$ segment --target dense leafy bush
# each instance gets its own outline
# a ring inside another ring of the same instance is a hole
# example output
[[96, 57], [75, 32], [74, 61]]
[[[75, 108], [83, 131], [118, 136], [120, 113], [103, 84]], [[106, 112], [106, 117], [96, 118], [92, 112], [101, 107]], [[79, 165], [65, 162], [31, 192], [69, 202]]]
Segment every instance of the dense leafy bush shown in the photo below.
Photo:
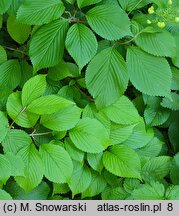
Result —
[[0, 7], [0, 114], [0, 141], [1, 145], [0, 164], [0, 199], [6, 199], [175, 199], [179, 199], [179, 59], [179, 0], [161, 0], [50, 0], [0, 0]]

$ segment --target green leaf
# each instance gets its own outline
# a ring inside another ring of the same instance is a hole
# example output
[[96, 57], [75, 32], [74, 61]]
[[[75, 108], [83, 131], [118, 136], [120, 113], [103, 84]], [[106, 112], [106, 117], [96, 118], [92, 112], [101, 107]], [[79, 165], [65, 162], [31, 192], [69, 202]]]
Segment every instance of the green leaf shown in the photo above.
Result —
[[47, 114], [51, 114], [56, 112], [60, 110], [62, 110], [71, 106], [75, 104], [71, 101], [57, 95], [46, 95], [48, 96], [43, 96], [39, 98], [36, 99], [29, 104], [27, 108], [28, 111], [37, 114], [42, 115]]
[[[21, 89], [22, 89], [24, 85], [29, 79], [33, 77], [33, 69], [32, 65], [30, 65], [27, 61], [23, 60], [20, 62], [21, 70], [21, 80], [19, 86]], [[32, 89], [32, 86], [31, 87]]]
[[171, 186], [167, 188], [165, 195], [167, 200], [179, 200], [179, 185], [173, 186], [175, 185], [171, 185]]
[[11, 198], [10, 194], [5, 191], [1, 189], [0, 190], [0, 200], [12, 200], [12, 196]]
[[2, 111], [6, 111], [6, 106], [7, 100], [9, 96], [13, 91], [10, 89], [6, 87], [0, 87], [0, 110]]
[[165, 96], [170, 98], [170, 91], [172, 75], [171, 70], [167, 61], [167, 60], [161, 57], [155, 57], [149, 54], [148, 54], [141, 50], [137, 47], [129, 47], [127, 53], [127, 64], [131, 82], [138, 90], [145, 94], [147, 94], [153, 96]]
[[79, 66], [80, 70], [93, 58], [97, 51], [98, 44], [95, 36], [91, 30], [89, 28], [82, 24], [73, 24], [68, 31], [66, 39], [66, 48], [77, 64]]
[[75, 146], [71, 140], [67, 137], [65, 140], [64, 145], [64, 146], [66, 150], [69, 154], [72, 159], [76, 161], [78, 161], [82, 164], [83, 164], [84, 156], [84, 152], [75, 147]]
[[143, 1], [135, 0], [130, 1], [132, 0], [117, 0], [120, 4], [123, 9], [127, 11], [132, 11], [145, 6], [146, 5], [152, 2], [151, 0], [141, 0]]
[[12, 2], [9, 9], [8, 10], [8, 14], [16, 14], [16, 13], [19, 8], [21, 4], [25, 2], [25, 0], [12, 0]]
[[152, 126], [157, 126], [162, 124], [166, 122], [170, 115], [170, 110], [164, 108], [160, 105], [161, 101], [161, 98], [155, 97], [151, 97], [151, 100], [152, 104], [148, 104], [144, 112], [144, 116], [146, 124]]
[[119, 144], [123, 142], [129, 138], [132, 134], [133, 130], [135, 126], [136, 125], [131, 125], [127, 126], [123, 125], [113, 124], [111, 128], [110, 134], [110, 138], [113, 145], [115, 144]]
[[91, 182], [89, 186], [82, 194], [82, 199], [84, 199], [86, 197], [91, 197], [95, 196], [99, 194], [103, 191], [107, 184], [105, 180], [103, 175], [101, 175], [98, 173], [94, 171], [90, 173], [92, 173], [92, 178]]
[[13, 90], [14, 89], [17, 87], [20, 82], [21, 76], [21, 70], [19, 62], [16, 60], [9, 60], [0, 65], [0, 75], [1, 73], [0, 82], [0, 86], [3, 87], [7, 87]]
[[69, 183], [69, 186], [72, 192], [72, 197], [73, 197], [77, 194], [84, 192], [89, 186], [91, 182], [92, 178], [92, 176], [90, 170], [87, 165], [82, 165], [78, 162], [75, 162], [74, 165], [73, 173]]
[[76, 105], [72, 106], [62, 109], [61, 110], [57, 112], [52, 114], [44, 115], [41, 118], [41, 124], [47, 128], [51, 129], [52, 130], [59, 131], [63, 131], [68, 130], [72, 128], [77, 124], [80, 119], [81, 113], [81, 109], [80, 109]]
[[44, 166], [41, 157], [34, 144], [30, 144], [32, 145], [28, 145], [22, 148], [22, 149], [16, 154], [22, 158], [25, 164], [25, 170], [24, 172], [25, 176], [21, 177], [15, 177], [16, 182], [27, 192], [39, 185], [42, 180], [44, 172]]
[[170, 172], [170, 177], [173, 184], [179, 184], [179, 153], [178, 153], [173, 157], [172, 162], [172, 164]]
[[179, 150], [178, 142], [179, 138], [179, 120], [175, 120], [177, 121], [173, 121], [170, 125], [168, 131], [169, 140], [170, 140], [172, 147], [174, 151], [174, 152], [178, 152]]
[[66, 0], [66, 2], [71, 3], [69, 4], [74, 4], [76, 0]]
[[13, 40], [20, 44], [22, 44], [27, 40], [29, 36], [31, 31], [31, 27], [27, 25], [22, 24], [17, 22], [16, 19], [15, 15], [12, 15], [8, 17], [7, 22], [7, 28], [8, 32]]
[[6, 115], [4, 115], [6, 114], [0, 111], [0, 123], [1, 121], [0, 126], [0, 143], [3, 141], [7, 134], [9, 129], [8, 123], [8, 119]]
[[146, 162], [142, 169], [142, 176], [145, 181], [150, 180], [148, 179], [153, 178], [155, 180], [159, 180], [163, 178], [168, 175], [170, 170], [171, 164], [171, 157], [167, 156], [161, 156], [153, 158]]
[[22, 130], [12, 129], [10, 130], [9, 130], [6, 137], [3, 141], [2, 143], [4, 152], [6, 153], [11, 152], [14, 154], [17, 154], [18, 151], [24, 147], [28, 147], [32, 142], [31, 138], [30, 137], [26, 132]]
[[[125, 200], [129, 194], [121, 187], [120, 186], [118, 187], [107, 186], [102, 193], [102, 200]], [[99, 206], [101, 206], [102, 205], [98, 205], [98, 206], [98, 212], [100, 208]]]
[[[103, 110], [103, 111], [107, 116], [110, 120], [116, 123], [123, 125], [128, 125], [137, 123], [141, 121], [141, 117], [139, 115], [137, 110], [133, 104], [126, 96], [121, 96], [116, 102], [109, 106], [104, 109]], [[122, 112], [122, 116], [121, 114]]]
[[4, 46], [0, 46], [0, 64], [1, 64], [7, 61], [7, 54], [4, 48], [2, 47]]
[[11, 166], [11, 176], [24, 176], [24, 173], [25, 165], [21, 157], [17, 155], [15, 155], [11, 152], [7, 152], [5, 155], [9, 162], [10, 162]]
[[0, 154], [0, 181], [1, 181], [5, 184], [6, 182], [9, 178], [11, 174], [11, 165], [9, 161], [4, 155]]
[[128, 193], [132, 193], [133, 190], [139, 188], [141, 185], [140, 181], [137, 179], [125, 178], [123, 186], [126, 192], [127, 190]]
[[94, 154], [88, 153], [87, 154], [87, 160], [90, 166], [96, 171], [100, 173], [101, 173], [101, 172], [104, 167], [102, 160], [103, 153]]
[[172, 100], [171, 100], [167, 98], [163, 98], [161, 105], [164, 107], [168, 108], [172, 110], [179, 110], [179, 95], [177, 93], [173, 92], [172, 91], [171, 96]]
[[69, 192], [70, 190], [70, 189], [67, 183], [60, 183], [62, 184], [57, 183], [53, 183], [53, 195], [58, 194], [65, 194]]
[[153, 182], [150, 184], [145, 184], [137, 189], [134, 190], [132, 194], [132, 196], [135, 198], [133, 199], [140, 200], [164, 200], [165, 190], [165, 189], [164, 185], [159, 183], [160, 182]]
[[124, 36], [131, 35], [130, 28], [130, 24], [129, 19], [127, 15], [119, 6], [115, 5], [110, 5], [110, 7], [107, 5], [101, 5], [93, 8], [87, 12], [87, 20], [90, 26], [97, 34], [106, 39], [111, 40], [118, 40], [124, 37]]
[[69, 132], [70, 138], [75, 145], [76, 147], [85, 152], [94, 153], [99, 153], [106, 149], [109, 145], [110, 143], [109, 136], [105, 128], [98, 120], [94, 119], [86, 118], [82, 118], [75, 127]]
[[23, 106], [27, 106], [28, 105], [33, 101], [41, 96], [45, 90], [46, 86], [46, 76], [44, 75], [38, 75], [34, 77], [33, 77], [26, 82], [23, 87], [22, 92], [22, 102]]
[[88, 89], [92, 96], [96, 99], [96, 103], [101, 107], [109, 105], [116, 101], [125, 91], [127, 87], [129, 78], [128, 75], [126, 64], [124, 60], [117, 50], [114, 50], [116, 49], [110, 47], [104, 50], [94, 57], [94, 58], [89, 65], [86, 72], [86, 84]]
[[26, 111], [26, 107], [23, 107], [21, 100], [21, 93], [17, 91], [17, 92], [12, 93], [9, 97], [7, 103], [7, 111], [9, 116], [13, 119], [16, 124], [22, 127], [29, 128], [33, 127], [36, 123], [39, 117], [39, 116], [33, 113]]
[[174, 38], [170, 32], [166, 31], [160, 31], [162, 32], [151, 33], [143, 32], [136, 37], [135, 41], [138, 46], [145, 51], [153, 55], [160, 56], [174, 57], [176, 53], [176, 46]]
[[177, 56], [173, 57], [172, 61], [175, 66], [178, 67], [179, 67], [179, 33], [178, 32], [174, 34], [175, 41], [176, 45], [176, 55]]
[[48, 75], [49, 78], [55, 81], [63, 80], [64, 78], [69, 77], [78, 77], [79, 75], [79, 69], [76, 64], [74, 64], [70, 62], [66, 62], [63, 60], [61, 60], [58, 65], [57, 65], [53, 67], [49, 68]]
[[141, 166], [139, 157], [136, 152], [132, 149], [126, 146], [122, 145], [117, 145], [110, 147], [103, 155], [103, 163], [105, 167], [107, 170], [115, 175], [122, 177], [135, 178], [141, 179], [140, 173], [141, 169]]
[[45, 169], [45, 177], [51, 181], [57, 183], [62, 183], [69, 182], [69, 180], [71, 177], [73, 170], [73, 166], [72, 161], [69, 155], [66, 150], [62, 147], [56, 145], [50, 144], [44, 144], [40, 145], [40, 150], [39, 150], [43, 160], [43, 162]]
[[179, 90], [179, 69], [178, 69], [174, 67], [170, 68], [172, 69], [172, 85], [171, 89], [174, 90]]
[[161, 151], [164, 144], [163, 142], [156, 137], [152, 137], [154, 138], [143, 147], [139, 149], [137, 149], [138, 154], [141, 156], [152, 157], [154, 157], [158, 156]]
[[13, 181], [6, 183], [5, 189], [13, 198], [15, 200], [46, 200], [48, 199], [48, 195], [50, 191], [48, 184], [42, 181], [37, 187], [28, 192], [24, 191], [16, 182], [11, 182]]
[[26, 24], [35, 25], [40, 25], [44, 24], [49, 23], [54, 20], [59, 18], [63, 13], [65, 9], [63, 3], [59, 0], [45, 0], [47, 1], [39, 0], [26, 0], [20, 7], [17, 13], [17, 19], [18, 21]]
[[103, 0], [77, 0], [77, 4], [79, 8], [81, 8], [91, 5], [101, 2]]
[[123, 142], [123, 145], [125, 145], [134, 149], [137, 149], [143, 147], [149, 143], [152, 139], [154, 137], [154, 133], [152, 128], [150, 128], [146, 129], [144, 122], [142, 122], [138, 124], [134, 127], [133, 132], [129, 138]]
[[0, 13], [1, 15], [5, 13], [8, 9], [10, 6], [12, 2], [12, 0], [1, 0], [0, 3]]
[[42, 69], [43, 68], [55, 66], [62, 59], [64, 50], [64, 44], [67, 30], [69, 25], [67, 20], [63, 19], [59, 20], [57, 20], [52, 22], [49, 24], [43, 26], [38, 29], [33, 36], [31, 41], [30, 44], [29, 52], [30, 58], [35, 69], [36, 70]]

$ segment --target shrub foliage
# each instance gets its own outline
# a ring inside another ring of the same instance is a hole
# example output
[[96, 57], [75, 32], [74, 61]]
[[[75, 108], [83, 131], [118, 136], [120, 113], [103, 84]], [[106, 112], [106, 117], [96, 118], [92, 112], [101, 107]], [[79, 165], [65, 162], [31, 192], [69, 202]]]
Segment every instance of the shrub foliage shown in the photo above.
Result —
[[179, 59], [179, 0], [172, 0], [67, 0], [0, 0], [0, 7], [0, 144], [0, 199], [156, 199], [179, 199]]

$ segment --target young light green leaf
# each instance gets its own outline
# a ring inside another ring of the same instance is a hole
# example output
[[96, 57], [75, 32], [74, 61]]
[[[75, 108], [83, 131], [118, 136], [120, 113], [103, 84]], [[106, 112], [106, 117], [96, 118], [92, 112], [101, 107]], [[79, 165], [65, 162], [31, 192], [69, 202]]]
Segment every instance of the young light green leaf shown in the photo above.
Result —
[[25, 131], [21, 130], [14, 129], [12, 130], [13, 129], [9, 130], [6, 137], [3, 141], [2, 143], [3, 149], [3, 150], [5, 153], [12, 152], [13, 154], [17, 154], [18, 151], [22, 148], [26, 146], [29, 146], [32, 142], [31, 138], [29, 136]]
[[22, 44], [27, 40], [29, 36], [31, 31], [31, 27], [29, 25], [25, 25], [17, 22], [16, 19], [15, 15], [12, 15], [8, 17], [7, 22], [7, 28], [8, 32], [13, 40], [20, 44]]
[[130, 79], [133, 84], [137, 89], [145, 94], [147, 94], [153, 96], [165, 96], [170, 98], [170, 91], [172, 76], [171, 70], [169, 65], [166, 59], [161, 57], [156, 57], [146, 53], [139, 48], [137, 47], [129, 47], [127, 53], [127, 64], [130, 77]]
[[44, 166], [45, 168], [45, 177], [51, 181], [57, 183], [64, 183], [69, 182], [70, 179], [73, 171], [73, 164], [71, 159], [68, 153], [64, 148], [57, 145], [49, 144], [42, 144], [39, 151], [42, 157]]
[[81, 70], [94, 56], [96, 54], [98, 45], [97, 42], [95, 35], [93, 33], [89, 28], [82, 24], [73, 24], [68, 31], [66, 39], [66, 47], [68, 51], [75, 61]]
[[49, 24], [43, 26], [38, 29], [33, 36], [31, 41], [30, 44], [29, 52], [30, 58], [35, 69], [36, 70], [42, 69], [43, 68], [55, 66], [62, 59], [64, 50], [64, 44], [67, 30], [69, 25], [67, 20], [63, 19], [59, 20], [59, 19], [55, 21], [54, 21]]
[[16, 124], [22, 127], [29, 128], [33, 127], [36, 123], [39, 117], [39, 115], [26, 111], [26, 110], [25, 106], [24, 108], [21, 102], [21, 93], [17, 91], [17, 92], [12, 93], [9, 97], [7, 103], [7, 111], [9, 116], [13, 119]]
[[9, 161], [4, 155], [0, 154], [0, 181], [4, 183], [4, 185], [9, 178], [11, 174], [11, 163]]
[[12, 0], [1, 0], [0, 3], [0, 13], [1, 15], [5, 13], [8, 9], [10, 6], [12, 2]]
[[69, 132], [70, 138], [75, 145], [76, 147], [85, 152], [94, 153], [99, 153], [106, 149], [109, 145], [110, 143], [109, 136], [105, 128], [98, 120], [94, 119], [86, 118], [82, 118], [75, 127]]
[[6, 114], [0, 111], [0, 143], [3, 141], [7, 134], [9, 129], [8, 126], [8, 119], [6, 115], [4, 115]]
[[40, 121], [42, 125], [52, 130], [59, 131], [63, 131], [68, 130], [72, 128], [77, 124], [80, 119], [81, 113], [81, 109], [75, 105], [73, 106], [67, 107], [57, 112], [52, 114], [44, 115], [41, 117], [41, 121]]
[[29, 104], [27, 108], [27, 111], [37, 114], [42, 115], [47, 114], [51, 114], [56, 112], [60, 110], [62, 110], [71, 106], [75, 104], [71, 101], [57, 95], [46, 95], [48, 96], [43, 96], [39, 98], [36, 99]]
[[52, 21], [57, 19], [61, 16], [65, 9], [63, 3], [59, 0], [44, 0], [46, 1], [40, 0], [26, 0], [20, 7], [17, 13], [17, 20], [22, 23], [33, 25], [40, 25], [49, 23]]
[[127, 87], [129, 78], [125, 61], [124, 60], [117, 50], [114, 50], [116, 49], [110, 47], [104, 50], [94, 57], [94, 58], [89, 65], [86, 72], [86, 85], [88, 89], [92, 96], [96, 99], [96, 103], [101, 107], [103, 107], [111, 104], [117, 100], [123, 94]]
[[77, 4], [79, 8], [81, 8], [91, 5], [101, 2], [103, 0], [77, 0]]
[[27, 106], [28, 105], [34, 100], [38, 98], [42, 95], [45, 90], [46, 86], [46, 76], [44, 75], [38, 75], [34, 77], [33, 77], [26, 82], [23, 87], [22, 92], [22, 102], [23, 106]]
[[83, 165], [78, 162], [74, 162], [74, 167], [72, 176], [69, 183], [69, 186], [72, 192], [72, 197], [73, 197], [77, 194], [84, 192], [89, 186], [91, 182], [92, 178], [91, 172], [87, 165]]
[[22, 148], [17, 154], [18, 156], [22, 158], [25, 164], [25, 168], [24, 172], [25, 176], [21, 176], [15, 177], [16, 182], [27, 192], [39, 185], [42, 180], [44, 173], [44, 166], [41, 157], [34, 144], [30, 144]]
[[109, 106], [103, 109], [103, 111], [107, 116], [112, 121], [119, 124], [124, 125], [128, 125], [137, 123], [141, 121], [141, 117], [139, 115], [137, 110], [133, 104], [126, 96], [121, 96], [116, 102]]
[[141, 179], [141, 175], [140, 174], [141, 168], [140, 159], [137, 153], [132, 149], [123, 145], [115, 145], [111, 147], [103, 154], [103, 163], [105, 167], [107, 170], [115, 175], [122, 177], [132, 178], [136, 178]]
[[140, 200], [164, 200], [165, 190], [165, 189], [164, 185], [158, 182], [153, 182], [149, 184], [144, 184], [144, 185], [138, 188], [133, 191], [132, 196], [135, 198], [133, 199]]
[[110, 7], [107, 5], [101, 5], [93, 8], [87, 12], [87, 20], [90, 26], [97, 34], [106, 39], [111, 40], [116, 40], [120, 39], [125, 36], [130, 35], [131, 35], [130, 28], [130, 24], [129, 19], [126, 13], [119, 6], [115, 5], [110, 5]]
[[12, 200], [12, 198], [10, 194], [5, 191], [1, 189], [0, 190], [0, 200]]
[[13, 90], [14, 89], [17, 87], [20, 82], [21, 76], [21, 70], [19, 62], [16, 60], [9, 60], [0, 65], [0, 75], [1, 73], [0, 82], [0, 86], [3, 87], [7, 87]]

